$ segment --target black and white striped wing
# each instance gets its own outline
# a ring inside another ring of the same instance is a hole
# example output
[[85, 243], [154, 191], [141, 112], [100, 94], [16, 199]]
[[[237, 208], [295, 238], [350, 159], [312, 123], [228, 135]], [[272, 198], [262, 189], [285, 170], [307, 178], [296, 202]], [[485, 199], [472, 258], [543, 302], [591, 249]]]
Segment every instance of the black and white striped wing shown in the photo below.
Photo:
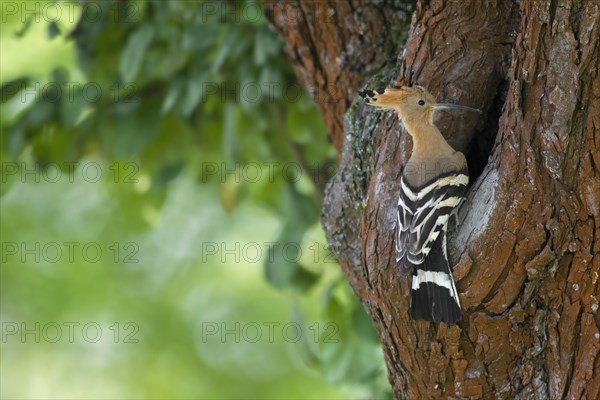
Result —
[[417, 266], [423, 263], [425, 258], [431, 250], [432, 245], [440, 235], [446, 231], [449, 217], [462, 200], [468, 181], [468, 174], [460, 172], [446, 175], [420, 188], [408, 185], [402, 177], [401, 182], [401, 189], [398, 204], [396, 249], [397, 253], [397, 261], [408, 261], [401, 265], [401, 271], [405, 273], [411, 271], [413, 266]]
[[447, 259], [446, 248], [446, 233], [449, 217], [462, 200], [468, 181], [468, 176], [465, 171], [447, 174], [421, 187], [411, 187], [402, 178], [398, 207], [396, 247], [397, 255], [397, 265], [402, 273], [413, 272], [411, 315], [415, 319], [424, 319], [436, 322], [444, 321], [451, 324], [460, 318], [460, 306], [457, 293]]
[[402, 177], [400, 194], [398, 203], [396, 248], [397, 254], [397, 261], [403, 273], [412, 272], [412, 267], [423, 263], [425, 258], [431, 250], [432, 245], [442, 232], [446, 231], [449, 217], [456, 207], [460, 204], [468, 183], [468, 174], [460, 172], [446, 175], [420, 188], [409, 186]]

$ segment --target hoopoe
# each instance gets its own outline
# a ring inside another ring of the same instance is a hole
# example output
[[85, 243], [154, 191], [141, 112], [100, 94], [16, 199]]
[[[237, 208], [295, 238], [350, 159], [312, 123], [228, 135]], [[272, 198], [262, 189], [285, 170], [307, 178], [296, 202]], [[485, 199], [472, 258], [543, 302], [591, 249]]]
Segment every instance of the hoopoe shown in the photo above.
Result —
[[472, 108], [451, 104], [437, 104], [435, 97], [419, 86], [407, 87], [396, 87], [358, 92], [368, 104], [397, 112], [413, 141], [412, 153], [401, 176], [397, 213], [396, 242], [396, 258], [397, 266], [402, 274], [412, 272], [410, 317], [435, 322], [456, 323], [461, 317], [460, 301], [447, 258], [446, 235], [449, 217], [457, 208], [463, 199], [469, 181], [467, 164], [464, 154], [456, 151], [449, 145], [433, 122], [435, 110], [456, 108], [479, 112]]

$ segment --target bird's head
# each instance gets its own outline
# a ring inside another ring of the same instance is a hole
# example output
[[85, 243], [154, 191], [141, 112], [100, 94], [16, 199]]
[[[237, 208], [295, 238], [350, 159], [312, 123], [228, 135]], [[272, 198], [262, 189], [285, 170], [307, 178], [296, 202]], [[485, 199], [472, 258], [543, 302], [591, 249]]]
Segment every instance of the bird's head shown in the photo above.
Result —
[[435, 97], [422, 87], [418, 86], [407, 87], [396, 86], [392, 88], [382, 88], [374, 90], [365, 90], [358, 93], [368, 104], [382, 109], [395, 110], [403, 121], [407, 122], [418, 121], [433, 123], [433, 117], [436, 110], [445, 109], [460, 109], [479, 112], [481, 111], [472, 108], [459, 105], [451, 104], [437, 103]]

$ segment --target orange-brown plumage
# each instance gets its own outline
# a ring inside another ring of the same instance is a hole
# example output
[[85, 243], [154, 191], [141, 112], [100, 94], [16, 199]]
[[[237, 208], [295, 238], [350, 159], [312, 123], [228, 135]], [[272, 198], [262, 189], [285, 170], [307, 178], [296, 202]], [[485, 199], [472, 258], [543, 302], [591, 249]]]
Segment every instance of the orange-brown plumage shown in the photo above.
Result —
[[359, 93], [369, 105], [386, 110], [393, 110], [397, 113], [413, 140], [413, 147], [411, 157], [406, 165], [415, 167], [406, 172], [407, 181], [413, 184], [418, 185], [427, 180], [431, 172], [436, 170], [443, 171], [450, 169], [455, 169], [459, 170], [466, 167], [466, 160], [463, 154], [454, 150], [447, 142], [433, 122], [436, 111], [442, 109], [463, 109], [480, 112], [471, 108], [452, 104], [438, 104], [434, 96], [421, 86], [404, 87], [397, 87], [390, 88], [383, 88], [374, 90], [366, 90]]
[[400, 273], [412, 272], [410, 316], [414, 319], [421, 319], [435, 322], [456, 323], [461, 317], [459, 295], [453, 279], [446, 252], [446, 238], [449, 216], [457, 210], [466, 192], [469, 179], [466, 161], [462, 153], [454, 150], [446, 141], [433, 121], [436, 109], [465, 107], [436, 103], [436, 98], [420, 86], [367, 90], [359, 93], [367, 103], [379, 108], [396, 111], [414, 141], [411, 156], [405, 166], [400, 179], [396, 227], [396, 263]]

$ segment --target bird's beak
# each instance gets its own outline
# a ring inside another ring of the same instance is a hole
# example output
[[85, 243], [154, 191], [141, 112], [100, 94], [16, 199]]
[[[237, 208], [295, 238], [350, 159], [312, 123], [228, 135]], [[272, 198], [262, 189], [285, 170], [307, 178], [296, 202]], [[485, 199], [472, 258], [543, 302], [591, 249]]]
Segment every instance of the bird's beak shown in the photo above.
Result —
[[481, 110], [465, 106], [455, 104], [439, 103], [432, 107], [436, 110], [442, 110], [453, 109], [469, 111], [480, 113], [482, 113], [482, 111]]

